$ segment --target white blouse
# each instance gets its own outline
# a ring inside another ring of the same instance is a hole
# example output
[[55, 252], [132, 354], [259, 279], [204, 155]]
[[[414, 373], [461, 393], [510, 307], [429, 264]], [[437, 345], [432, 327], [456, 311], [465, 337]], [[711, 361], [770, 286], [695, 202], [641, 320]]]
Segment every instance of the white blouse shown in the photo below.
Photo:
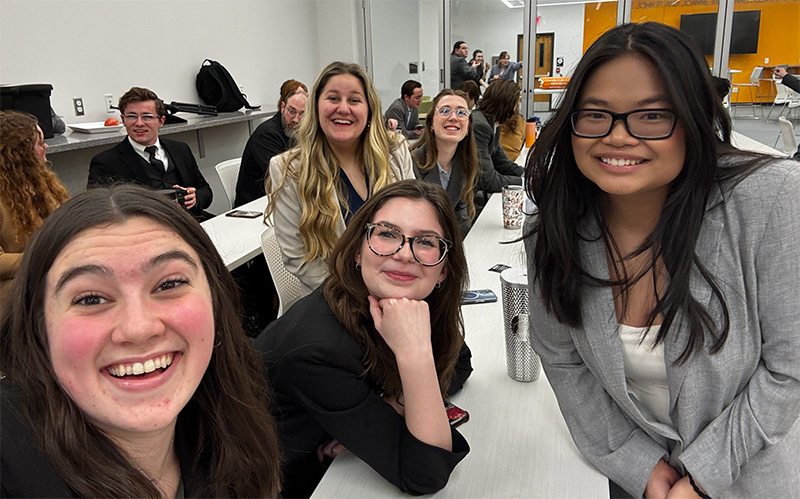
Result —
[[634, 398], [650, 410], [658, 422], [672, 426], [672, 422], [669, 416], [669, 392], [663, 343], [653, 348], [653, 343], [660, 329], [660, 325], [653, 325], [642, 342], [642, 338], [648, 328], [642, 327], [636, 327], [620, 324], [618, 329], [623, 348], [622, 352], [628, 389]]

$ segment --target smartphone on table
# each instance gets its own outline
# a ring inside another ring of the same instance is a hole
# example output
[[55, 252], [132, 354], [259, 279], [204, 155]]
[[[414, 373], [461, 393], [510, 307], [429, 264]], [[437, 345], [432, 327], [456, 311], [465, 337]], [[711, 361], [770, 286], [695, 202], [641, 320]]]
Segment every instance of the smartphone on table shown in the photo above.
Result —
[[255, 218], [259, 217], [263, 215], [263, 213], [259, 211], [235, 210], [226, 213], [226, 216], [230, 217], [241, 218]]
[[448, 402], [446, 405], [446, 411], [449, 421], [450, 425], [455, 428], [468, 421], [469, 419], [469, 413], [466, 411], [453, 404]]
[[474, 304], [496, 302], [497, 298], [496, 294], [490, 289], [483, 289], [479, 290], [471, 290], [465, 291], [462, 295], [462, 304]]

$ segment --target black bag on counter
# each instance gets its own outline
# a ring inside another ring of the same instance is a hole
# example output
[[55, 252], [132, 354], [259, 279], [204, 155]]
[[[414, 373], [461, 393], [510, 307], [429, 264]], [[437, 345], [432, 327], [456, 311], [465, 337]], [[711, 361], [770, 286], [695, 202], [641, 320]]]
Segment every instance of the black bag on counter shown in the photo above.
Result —
[[208, 105], [214, 106], [218, 112], [228, 112], [237, 111], [243, 107], [250, 109], [257, 109], [261, 106], [251, 106], [248, 102], [246, 97], [239, 89], [229, 72], [219, 63], [210, 59], [206, 59], [201, 66], [196, 78], [196, 88], [201, 99]]

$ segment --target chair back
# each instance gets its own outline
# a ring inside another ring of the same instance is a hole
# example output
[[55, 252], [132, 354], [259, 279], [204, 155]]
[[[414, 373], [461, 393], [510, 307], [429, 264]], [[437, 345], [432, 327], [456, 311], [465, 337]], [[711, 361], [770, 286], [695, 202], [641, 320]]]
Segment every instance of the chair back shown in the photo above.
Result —
[[219, 163], [215, 167], [218, 175], [230, 204], [230, 206], [232, 209], [236, 193], [236, 185], [241, 162], [241, 158], [236, 158]]
[[760, 84], [759, 83], [760, 78], [763, 71], [763, 66], [757, 66], [755, 67], [754, 67], [752, 72], [750, 76], [750, 83], [756, 85]]
[[788, 87], [784, 85], [777, 81], [776, 82], [776, 96], [774, 102], [776, 104], [783, 104], [789, 102], [789, 97], [790, 91]]
[[274, 231], [274, 227], [269, 227], [261, 233], [261, 240], [262, 250], [268, 265], [269, 270], [279, 298], [279, 307], [277, 316], [279, 317], [289, 309], [295, 302], [301, 298], [301, 287], [299, 279], [293, 274], [287, 271], [283, 263], [281, 251]]
[[789, 156], [793, 155], [797, 152], [798, 148], [797, 140], [794, 134], [793, 126], [791, 122], [783, 116], [779, 116], [778, 119], [781, 129], [781, 133], [783, 140], [783, 146], [782, 151]]

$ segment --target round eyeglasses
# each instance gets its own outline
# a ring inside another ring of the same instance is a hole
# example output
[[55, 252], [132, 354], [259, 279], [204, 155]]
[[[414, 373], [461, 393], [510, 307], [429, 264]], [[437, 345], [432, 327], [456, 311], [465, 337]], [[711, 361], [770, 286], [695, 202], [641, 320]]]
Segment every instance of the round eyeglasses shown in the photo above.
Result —
[[621, 120], [625, 125], [627, 132], [636, 139], [657, 140], [669, 138], [673, 134], [677, 119], [675, 113], [669, 109], [638, 109], [623, 113], [615, 113], [608, 110], [587, 108], [577, 110], [571, 114], [572, 131], [574, 135], [584, 138], [603, 138], [610, 134], [614, 124], [617, 120]]
[[471, 111], [467, 109], [463, 108], [458, 108], [454, 110], [448, 106], [436, 107], [436, 112], [440, 115], [444, 117], [448, 117], [454, 112], [457, 117], [461, 119], [467, 118], [471, 113]]
[[368, 246], [373, 253], [379, 256], [389, 256], [399, 252], [406, 242], [408, 242], [414, 259], [423, 266], [435, 266], [442, 262], [447, 254], [449, 248], [452, 243], [436, 235], [427, 234], [411, 237], [405, 236], [398, 228], [382, 223], [367, 223], [365, 227]]

